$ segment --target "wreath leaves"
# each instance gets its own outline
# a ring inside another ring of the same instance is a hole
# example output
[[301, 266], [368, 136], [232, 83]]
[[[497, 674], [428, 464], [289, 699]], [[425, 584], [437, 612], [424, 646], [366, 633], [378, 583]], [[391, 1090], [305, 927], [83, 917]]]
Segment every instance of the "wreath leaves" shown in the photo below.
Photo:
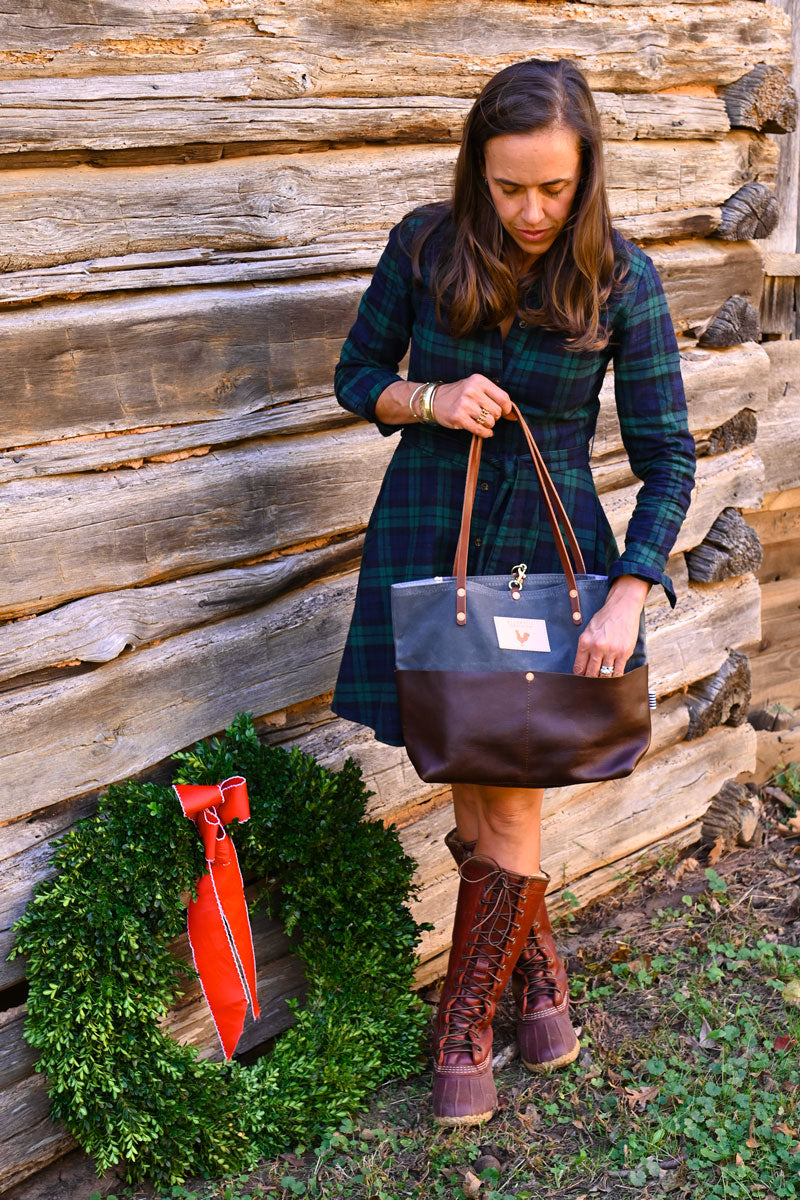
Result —
[[16, 928], [14, 954], [27, 954], [29, 991], [25, 1039], [41, 1052], [36, 1068], [47, 1073], [52, 1114], [96, 1160], [98, 1174], [123, 1161], [128, 1183], [148, 1178], [158, 1187], [182, 1182], [191, 1175], [218, 1177], [253, 1168], [257, 1161], [312, 1139], [358, 1110], [371, 1090], [387, 1079], [419, 1071], [427, 1010], [413, 989], [417, 942], [428, 923], [416, 925], [405, 903], [417, 894], [414, 860], [404, 853], [395, 828], [365, 818], [368, 793], [352, 758], [337, 773], [323, 768], [310, 755], [260, 743], [251, 713], [239, 713], [223, 735], [174, 755], [176, 782], [211, 783], [239, 773], [247, 779], [252, 818], [229, 826], [244, 871], [280, 883], [276, 912], [289, 931], [302, 935], [295, 952], [304, 962], [309, 985], [305, 1006], [289, 1000], [296, 1022], [279, 1038], [273, 1051], [249, 1066], [201, 1061], [193, 1047], [179, 1046], [158, 1024], [179, 994], [179, 974], [194, 970], [173, 956], [168, 945], [184, 931], [186, 916], [180, 893], [190, 891], [205, 868], [200, 841], [168, 786], [130, 781], [109, 786], [96, 812], [54, 843], [53, 877], [40, 883]]

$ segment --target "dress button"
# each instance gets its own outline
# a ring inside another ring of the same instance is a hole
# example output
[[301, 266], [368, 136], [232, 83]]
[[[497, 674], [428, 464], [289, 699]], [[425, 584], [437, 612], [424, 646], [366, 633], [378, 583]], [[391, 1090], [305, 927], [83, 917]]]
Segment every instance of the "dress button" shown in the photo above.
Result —
[[526, 329], [527, 327], [527, 322], [521, 319], [518, 322], [518, 327], [521, 329]]
[[480, 487], [481, 491], [486, 492], [489, 490], [489, 486], [488, 482], [484, 481], [482, 481], [480, 485]]
[[473, 539], [473, 543], [476, 547], [480, 547], [482, 544], [482, 538], [480, 537], [476, 537]]

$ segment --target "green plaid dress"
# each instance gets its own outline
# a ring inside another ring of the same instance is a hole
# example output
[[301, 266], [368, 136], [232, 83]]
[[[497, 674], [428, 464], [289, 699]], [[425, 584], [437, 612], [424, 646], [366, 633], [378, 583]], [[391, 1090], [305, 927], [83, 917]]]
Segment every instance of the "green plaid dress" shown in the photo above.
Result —
[[[629, 275], [602, 315], [612, 330], [609, 346], [602, 351], [574, 352], [564, 347], [562, 333], [514, 321], [504, 341], [499, 327], [454, 340], [437, 324], [431, 292], [414, 285], [407, 248], [419, 213], [415, 209], [393, 228], [341, 352], [335, 373], [335, 394], [341, 406], [373, 422], [383, 436], [400, 435], [367, 527], [354, 609], [332, 703], [334, 713], [372, 728], [379, 742], [403, 746], [395, 681], [390, 596], [391, 583], [452, 574], [471, 434], [423, 424], [390, 425], [375, 419], [375, 402], [387, 385], [402, 378], [397, 369], [410, 344], [408, 379], [452, 382], [478, 372], [497, 382], [521, 408], [537, 442], [575, 530], [589, 573], [636, 575], [663, 586], [673, 607], [676, 596], [665, 565], [689, 506], [695, 473], [695, 444], [689, 429], [677, 344], [661, 281], [648, 254], [613, 230], [615, 254], [631, 259]], [[500, 420], [484, 443], [471, 530], [468, 574], [504, 574], [522, 560], [530, 573], [561, 571], [530, 456], [516, 421]], [[599, 408], [598, 393], [611, 360], [622, 438], [634, 474], [642, 480], [621, 556], [594, 484], [588, 461]], [[425, 244], [421, 264], [424, 283], [428, 284], [431, 261], [447, 231], [447, 221]]]

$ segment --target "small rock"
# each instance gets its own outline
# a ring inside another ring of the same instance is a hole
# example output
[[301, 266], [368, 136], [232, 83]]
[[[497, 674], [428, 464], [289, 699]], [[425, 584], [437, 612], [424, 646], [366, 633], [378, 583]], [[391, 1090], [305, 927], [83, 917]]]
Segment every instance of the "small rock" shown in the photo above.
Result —
[[502, 1169], [500, 1160], [492, 1154], [485, 1153], [480, 1155], [473, 1164], [473, 1170], [479, 1175], [485, 1170], [490, 1168], [499, 1172]]

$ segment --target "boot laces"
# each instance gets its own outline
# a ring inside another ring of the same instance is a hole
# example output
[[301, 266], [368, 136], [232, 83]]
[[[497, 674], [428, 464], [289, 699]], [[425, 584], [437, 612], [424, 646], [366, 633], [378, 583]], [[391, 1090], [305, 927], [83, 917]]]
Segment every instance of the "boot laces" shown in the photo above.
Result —
[[523, 1011], [544, 993], [551, 999], [555, 997], [557, 985], [549, 954], [533, 928], [528, 941], [517, 961], [516, 970], [525, 980], [522, 998]]
[[[518, 917], [525, 899], [526, 888], [514, 881], [502, 869], [495, 881], [485, 889], [479, 908], [486, 905], [488, 909], [470, 929], [471, 937], [464, 954], [455, 989], [443, 1012], [444, 1030], [439, 1043], [439, 1054], [463, 1050], [471, 1052], [477, 1032], [476, 1026], [485, 1026], [491, 1020], [493, 995], [500, 982], [500, 975], [509, 944], [519, 926]], [[477, 975], [480, 959], [484, 969]]]

